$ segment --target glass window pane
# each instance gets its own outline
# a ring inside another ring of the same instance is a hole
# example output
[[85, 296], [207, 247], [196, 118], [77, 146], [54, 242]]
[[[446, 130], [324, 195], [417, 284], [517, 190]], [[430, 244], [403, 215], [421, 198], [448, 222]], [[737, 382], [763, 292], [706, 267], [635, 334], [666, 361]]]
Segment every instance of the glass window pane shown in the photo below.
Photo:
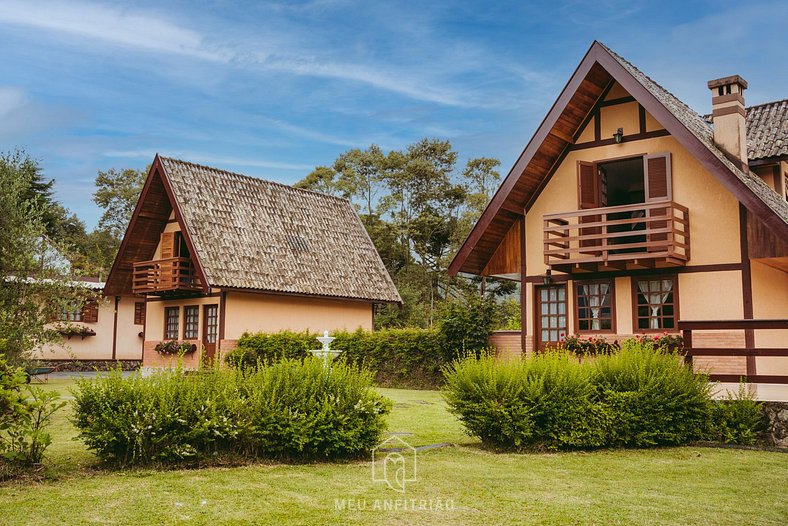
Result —
[[540, 288], [540, 293], [541, 299], [543, 302], [548, 300], [548, 293], [547, 289], [543, 289], [545, 288], [541, 289]]

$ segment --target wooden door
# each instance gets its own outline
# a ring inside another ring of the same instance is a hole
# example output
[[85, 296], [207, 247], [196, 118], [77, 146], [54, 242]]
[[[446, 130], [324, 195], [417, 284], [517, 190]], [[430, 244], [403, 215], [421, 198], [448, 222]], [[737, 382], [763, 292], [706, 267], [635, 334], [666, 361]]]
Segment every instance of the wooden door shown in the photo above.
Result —
[[160, 237], [161, 247], [161, 253], [160, 257], [161, 261], [160, 285], [163, 290], [175, 288], [177, 281], [176, 271], [177, 265], [173, 262], [172, 258], [179, 257], [180, 237], [180, 232], [163, 232]]
[[206, 364], [211, 364], [215, 356], [218, 336], [218, 306], [215, 304], [203, 306], [203, 332], [202, 343], [204, 347], [204, 360]]
[[544, 285], [535, 287], [536, 339], [535, 345], [538, 350], [543, 350], [547, 346], [555, 347], [568, 333], [567, 311], [568, 307], [567, 300], [567, 285], [560, 285]]

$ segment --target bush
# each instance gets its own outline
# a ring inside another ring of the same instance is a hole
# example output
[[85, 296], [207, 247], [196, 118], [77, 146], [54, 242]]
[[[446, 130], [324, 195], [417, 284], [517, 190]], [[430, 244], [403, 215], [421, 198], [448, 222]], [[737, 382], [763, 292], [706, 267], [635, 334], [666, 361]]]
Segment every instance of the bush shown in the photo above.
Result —
[[643, 446], [679, 444], [702, 438], [708, 427], [710, 413], [708, 380], [682, 365], [678, 356], [647, 344], [628, 340], [619, 352], [581, 363], [567, 351], [562, 350], [529, 356], [519, 361], [505, 361], [486, 356], [479, 359], [471, 356], [456, 362], [446, 369], [444, 395], [452, 412], [458, 416], [468, 433], [495, 447], [561, 449], [612, 446]]
[[390, 411], [390, 403], [372, 390], [372, 374], [365, 370], [358, 370], [343, 363], [335, 363], [327, 375], [320, 360], [310, 359], [301, 362], [288, 359], [272, 365], [261, 365], [255, 368], [209, 369], [198, 374], [186, 375], [180, 370], [162, 370], [147, 378], [138, 374], [124, 379], [119, 370], [93, 380], [79, 380], [74, 395], [74, 423], [80, 432], [79, 437], [104, 460], [124, 465], [159, 462], [201, 461], [210, 458], [252, 458], [325, 459], [356, 456], [368, 451], [378, 443], [385, 426], [384, 415]]
[[47, 448], [51, 442], [51, 437], [46, 429], [50, 423], [52, 415], [66, 403], [59, 401], [57, 393], [48, 393], [38, 388], [25, 387], [26, 374], [22, 369], [9, 366], [0, 354], [0, 480], [15, 473], [19, 468], [41, 463]]
[[749, 391], [744, 384], [740, 384], [737, 396], [729, 393], [726, 400], [713, 401], [712, 406], [712, 420], [709, 439], [724, 443], [744, 445], [752, 445], [756, 443], [759, 432], [764, 426], [763, 404], [757, 401], [753, 392]]
[[683, 365], [679, 356], [662, 348], [656, 347], [649, 341], [626, 340], [622, 343], [621, 351], [610, 355], [599, 356], [589, 365], [597, 391], [597, 399], [611, 417], [607, 434], [606, 445], [644, 447], [648, 446], [681, 444], [704, 438], [708, 424], [710, 412], [710, 390], [707, 376], [693, 373], [691, 369]]
[[593, 404], [594, 388], [585, 368], [565, 352], [550, 352], [518, 361], [497, 359], [489, 354], [477, 359], [474, 355], [457, 361], [446, 369], [446, 382], [443, 391], [451, 412], [457, 415], [470, 435], [479, 437], [485, 445], [501, 448], [514, 448], [533, 447], [553, 449], [602, 445], [601, 426], [596, 420], [604, 417]]
[[[436, 330], [418, 329], [385, 329], [372, 332], [362, 331], [334, 333], [336, 340], [331, 344], [331, 348], [343, 351], [342, 358], [351, 364], [375, 370], [375, 383], [384, 386], [420, 388], [436, 386], [441, 378], [441, 367], [447, 362], [441, 336]], [[285, 359], [302, 359], [309, 356], [309, 350], [320, 348], [320, 343], [316, 340], [317, 334], [306, 332], [297, 333], [285, 331], [271, 334], [261, 333], [245, 334], [238, 340], [238, 347], [227, 355], [226, 361], [233, 366], [251, 366], [259, 362], [270, 364]]]

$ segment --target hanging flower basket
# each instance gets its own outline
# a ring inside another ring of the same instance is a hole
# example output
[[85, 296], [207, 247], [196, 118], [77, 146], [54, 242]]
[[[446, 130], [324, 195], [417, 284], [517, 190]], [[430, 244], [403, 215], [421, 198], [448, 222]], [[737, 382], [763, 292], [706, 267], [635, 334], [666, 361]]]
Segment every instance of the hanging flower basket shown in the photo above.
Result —
[[95, 336], [96, 332], [91, 328], [79, 325], [60, 325], [57, 329], [58, 332], [65, 337], [70, 340], [72, 337], [77, 336], [81, 337], [83, 339], [90, 336]]
[[184, 342], [179, 342], [175, 340], [164, 342], [158, 343], [155, 347], [155, 351], [163, 355], [177, 355], [181, 356], [187, 354], [195, 352], [197, 349], [197, 345], [192, 343]]

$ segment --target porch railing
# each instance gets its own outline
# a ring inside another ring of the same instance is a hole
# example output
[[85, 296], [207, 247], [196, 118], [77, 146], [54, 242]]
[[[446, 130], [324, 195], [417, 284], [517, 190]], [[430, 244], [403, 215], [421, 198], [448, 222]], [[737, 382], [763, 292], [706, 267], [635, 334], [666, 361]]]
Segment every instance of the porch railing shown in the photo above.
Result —
[[[693, 343], [693, 333], [698, 331], [743, 330], [747, 331], [764, 330], [788, 330], [788, 319], [771, 319], [767, 320], [680, 321], [678, 323], [678, 328], [682, 333], [684, 344], [685, 362], [692, 363], [694, 357], [709, 357], [713, 356], [724, 357], [748, 357], [747, 374], [710, 374], [710, 380], [725, 382], [738, 382], [742, 381], [755, 383], [788, 384], [788, 375], [766, 375], [758, 374], [755, 365], [755, 357], [788, 357], [788, 347], [755, 347], [754, 343], [743, 348], [695, 347]], [[749, 337], [745, 337], [745, 341], [754, 342], [754, 333]]]
[[176, 291], [198, 291], [201, 287], [190, 258], [178, 257], [133, 263], [133, 278], [132, 289], [134, 294], [159, 294]]
[[597, 270], [601, 267], [626, 268], [628, 264], [648, 266], [659, 260], [672, 266], [683, 266], [690, 258], [690, 241], [689, 212], [686, 206], [668, 200], [581, 210], [544, 215], [544, 252], [545, 264], [566, 272], [573, 265], [586, 266], [585, 270]]

